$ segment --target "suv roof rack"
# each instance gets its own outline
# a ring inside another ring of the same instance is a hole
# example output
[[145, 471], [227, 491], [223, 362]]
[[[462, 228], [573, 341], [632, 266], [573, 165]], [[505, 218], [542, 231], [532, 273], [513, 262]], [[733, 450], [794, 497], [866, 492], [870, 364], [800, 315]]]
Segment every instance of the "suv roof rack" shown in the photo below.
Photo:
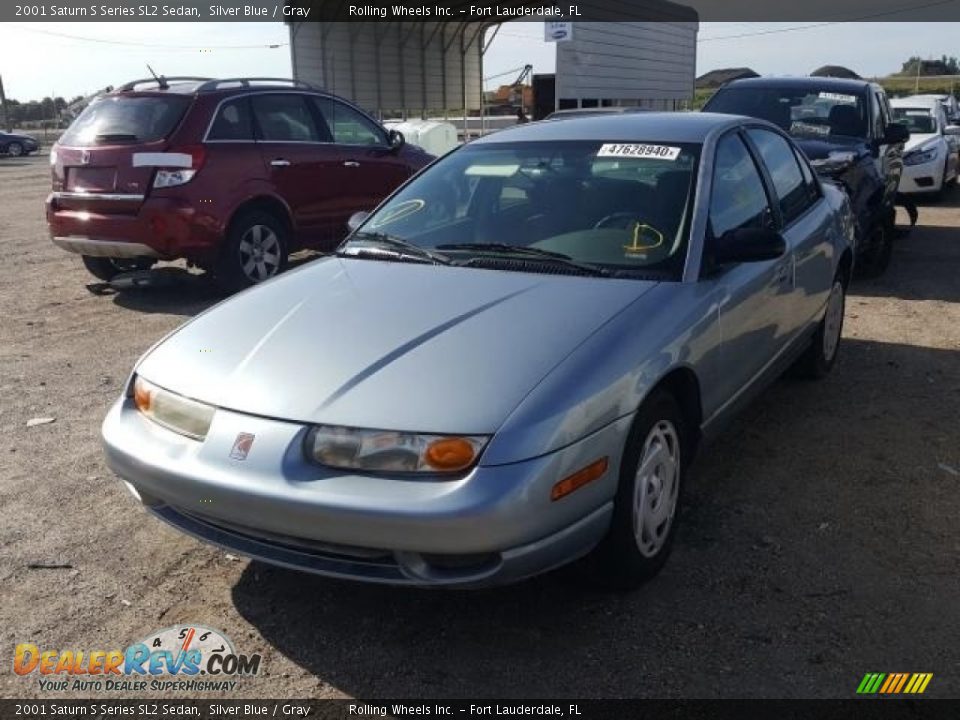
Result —
[[218, 89], [220, 85], [227, 84], [236, 84], [242, 87], [251, 87], [254, 83], [269, 84], [275, 85], [279, 84], [308, 89], [314, 89], [312, 85], [303, 81], [287, 78], [257, 77], [250, 77], [248, 78], [233, 78], [209, 80], [201, 85], [196, 89], [198, 93], [212, 92]]
[[124, 84], [117, 89], [120, 92], [129, 91], [134, 90], [137, 86], [145, 84], [152, 84], [162, 88], [172, 82], [196, 81], [205, 83], [211, 79], [207, 77], [181, 76], [175, 76], [167, 77], [161, 76], [158, 78], [147, 78], [131, 81]]

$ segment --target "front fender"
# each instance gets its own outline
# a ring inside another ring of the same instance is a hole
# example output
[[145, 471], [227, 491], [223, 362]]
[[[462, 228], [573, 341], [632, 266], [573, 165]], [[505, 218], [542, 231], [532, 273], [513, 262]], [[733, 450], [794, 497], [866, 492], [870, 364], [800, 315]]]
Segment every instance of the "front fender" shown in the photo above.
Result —
[[513, 411], [494, 436], [481, 461], [483, 465], [507, 464], [548, 453], [569, 445], [619, 419], [633, 414], [647, 395], [668, 372], [679, 367], [691, 368], [705, 389], [702, 401], [705, 414], [718, 401], [709, 394], [715, 372], [716, 348], [719, 344], [719, 330], [715, 321], [715, 298], [698, 283], [661, 283], [604, 326], [548, 374]]

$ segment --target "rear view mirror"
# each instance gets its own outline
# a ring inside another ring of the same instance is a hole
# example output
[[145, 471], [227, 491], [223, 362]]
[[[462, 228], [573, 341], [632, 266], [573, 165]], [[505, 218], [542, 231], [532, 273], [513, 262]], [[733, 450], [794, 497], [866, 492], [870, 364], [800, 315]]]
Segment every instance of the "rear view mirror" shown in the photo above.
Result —
[[886, 126], [884, 138], [882, 139], [883, 144], [887, 144], [894, 145], [904, 143], [910, 138], [910, 132], [906, 125], [899, 123], [891, 123]]
[[714, 259], [719, 264], [738, 262], [756, 262], [770, 260], [781, 257], [786, 251], [786, 244], [782, 236], [774, 230], [770, 229], [740, 228], [726, 232], [715, 242]]
[[347, 225], [349, 232], [353, 232], [369, 217], [370, 213], [366, 211], [359, 211], [352, 214], [347, 221]]

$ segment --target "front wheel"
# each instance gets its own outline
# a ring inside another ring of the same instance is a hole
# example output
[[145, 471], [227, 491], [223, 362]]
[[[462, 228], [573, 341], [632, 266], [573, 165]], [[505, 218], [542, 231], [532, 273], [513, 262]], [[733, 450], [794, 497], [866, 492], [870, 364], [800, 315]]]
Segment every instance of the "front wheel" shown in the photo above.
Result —
[[871, 227], [865, 239], [865, 250], [861, 253], [858, 265], [863, 276], [869, 278], [876, 278], [883, 274], [889, 266], [892, 254], [892, 244], [893, 233], [891, 228], [885, 222], [877, 221]]
[[82, 255], [82, 261], [87, 270], [98, 279], [109, 282], [119, 275], [125, 273], [149, 269], [155, 262], [152, 258], [118, 258], [87, 256]]
[[11, 142], [7, 147], [7, 154], [12, 157], [19, 157], [24, 154], [24, 150], [23, 145], [17, 142]]
[[797, 361], [796, 368], [800, 376], [810, 379], [821, 379], [829, 373], [836, 361], [840, 347], [845, 308], [845, 290], [843, 282], [838, 276], [833, 282], [825, 313], [805, 352]]
[[287, 233], [285, 225], [272, 214], [261, 211], [250, 211], [239, 216], [232, 223], [215, 269], [215, 274], [218, 284], [228, 292], [238, 291], [272, 278], [284, 270], [287, 263]]
[[643, 403], [627, 439], [622, 461], [611, 526], [606, 537], [580, 564], [589, 581], [613, 589], [634, 589], [658, 573], [670, 554], [677, 525], [677, 512], [690, 449], [685, 421], [674, 397], [665, 390], [656, 390]]

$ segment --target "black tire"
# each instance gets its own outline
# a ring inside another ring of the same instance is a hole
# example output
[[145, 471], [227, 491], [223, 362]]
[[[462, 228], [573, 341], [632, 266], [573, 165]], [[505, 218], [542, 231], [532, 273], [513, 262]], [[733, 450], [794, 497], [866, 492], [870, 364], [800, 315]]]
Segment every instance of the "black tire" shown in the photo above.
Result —
[[214, 269], [214, 274], [217, 284], [226, 292], [235, 292], [276, 276], [286, 268], [288, 259], [288, 232], [285, 223], [269, 212], [257, 210], [240, 213], [232, 222]]
[[[607, 589], [630, 590], [637, 588], [660, 571], [670, 554], [678, 523], [678, 511], [693, 444], [689, 440], [688, 429], [679, 405], [670, 393], [661, 389], [654, 392], [642, 403], [627, 439], [621, 466], [611, 525], [607, 535], [576, 567], [581, 577], [590, 583]], [[659, 509], [664, 515], [666, 526], [657, 525], [659, 545], [642, 550], [636, 532], [635, 507], [647, 507], [646, 497], [638, 498], [637, 493], [653, 492], [651, 487], [639, 488], [638, 470], [645, 451], [652, 441], [664, 447], [674, 444], [676, 474], [668, 491], [662, 483], [659, 492], [649, 506], [652, 513]], [[672, 427], [672, 434], [665, 435], [666, 443], [656, 439], [655, 432]]]
[[22, 144], [15, 141], [8, 144], [6, 150], [6, 154], [12, 157], [19, 157], [24, 155], [24, 148]]
[[120, 258], [98, 257], [82, 255], [82, 260], [84, 265], [89, 272], [97, 278], [103, 281], [108, 282], [118, 275], [123, 273], [149, 269], [156, 261], [150, 258]]
[[838, 275], [834, 280], [824, 317], [811, 338], [809, 346], [795, 364], [794, 368], [798, 376], [812, 380], [821, 379], [829, 373], [836, 362], [842, 340], [842, 331], [845, 308], [845, 285], [842, 277]]
[[866, 247], [860, 255], [857, 265], [862, 276], [866, 278], [875, 278], [881, 276], [889, 266], [892, 254], [894, 229], [890, 224], [878, 220], [871, 227], [865, 239]]

